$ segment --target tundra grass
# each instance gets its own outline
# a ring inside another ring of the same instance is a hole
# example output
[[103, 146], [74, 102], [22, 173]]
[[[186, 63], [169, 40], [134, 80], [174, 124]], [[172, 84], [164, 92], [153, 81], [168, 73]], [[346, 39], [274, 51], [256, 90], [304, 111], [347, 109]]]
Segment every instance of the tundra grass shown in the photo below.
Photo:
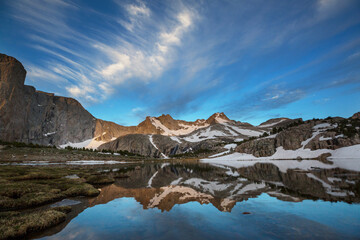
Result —
[[[105, 184], [115, 182], [110, 172], [106, 174], [99, 172], [99, 168], [93, 167], [75, 167], [53, 166], [49, 167], [29, 166], [13, 166], [0, 166], [0, 239], [22, 238], [32, 232], [36, 232], [58, 224], [66, 219], [66, 214], [71, 211], [71, 207], [59, 207], [48, 210], [29, 210], [19, 212], [19, 210], [40, 206], [69, 197], [85, 196], [89, 197], [99, 195], [99, 190], [92, 185]], [[73, 179], [65, 177], [76, 174], [79, 178]]]
[[[60, 167], [45, 167], [11, 166], [0, 166], [0, 211], [9, 210], [13, 210], [38, 206], [61, 199], [68, 197], [83, 196], [95, 196], [99, 194], [99, 191], [89, 183], [87, 183], [87, 179], [92, 179], [92, 174], [96, 174], [95, 170], [83, 169], [75, 169]], [[77, 179], [68, 179], [64, 176], [76, 174], [81, 178]], [[100, 176], [96, 178], [101, 182], [102, 177]], [[107, 179], [109, 178], [104, 176], [103, 178]]]
[[29, 213], [11, 212], [4, 212], [0, 213], [0, 239], [8, 239], [21, 238], [29, 234], [29, 233], [39, 231], [56, 225], [66, 220], [66, 214], [65, 212], [70, 210], [67, 208], [55, 208], [48, 210]]

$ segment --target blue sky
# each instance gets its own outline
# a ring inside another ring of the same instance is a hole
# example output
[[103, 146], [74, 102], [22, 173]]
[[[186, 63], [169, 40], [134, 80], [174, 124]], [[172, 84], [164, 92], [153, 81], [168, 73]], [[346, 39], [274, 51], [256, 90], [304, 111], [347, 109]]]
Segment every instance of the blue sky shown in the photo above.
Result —
[[176, 119], [192, 120], [209, 117], [213, 112], [224, 112], [232, 119], [258, 124], [270, 118], [283, 116], [292, 118], [301, 117], [305, 119], [316, 117], [339, 116], [348, 117], [360, 110], [360, 0], [309, 0], [295, 1], [265, 0], [243, 1], [239, 0], [217, 1], [97, 1], [76, 0], [72, 1], [50, 0], [0, 0], [0, 52], [13, 56], [22, 62], [27, 70], [26, 84], [35, 86], [39, 90], [53, 92], [58, 95], [77, 98], [95, 117], [127, 125], [138, 124], [146, 115], [156, 116], [169, 113]]

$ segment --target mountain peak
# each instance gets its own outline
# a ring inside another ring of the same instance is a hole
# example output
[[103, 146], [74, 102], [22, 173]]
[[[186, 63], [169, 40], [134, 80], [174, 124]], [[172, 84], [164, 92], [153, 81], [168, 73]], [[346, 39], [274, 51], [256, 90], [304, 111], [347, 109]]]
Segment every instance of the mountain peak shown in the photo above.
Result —
[[209, 117], [209, 118], [205, 121], [209, 124], [224, 123], [232, 121], [222, 112], [221, 113], [217, 112], [218, 113], [215, 113]]
[[353, 119], [360, 119], [360, 112], [358, 112], [352, 115], [354, 116], [350, 117]]
[[163, 114], [160, 116], [156, 118], [159, 119], [161, 121], [174, 121], [174, 120], [170, 114]]

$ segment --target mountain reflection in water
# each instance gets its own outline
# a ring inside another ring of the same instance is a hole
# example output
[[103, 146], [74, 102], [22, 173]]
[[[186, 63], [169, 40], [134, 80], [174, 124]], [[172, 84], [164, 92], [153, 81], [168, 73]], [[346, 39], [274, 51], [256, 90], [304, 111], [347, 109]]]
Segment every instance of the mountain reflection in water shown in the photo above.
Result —
[[[101, 192], [97, 197], [89, 199], [83, 199], [82, 207], [78, 208], [79, 215], [68, 224], [70, 220], [59, 229], [45, 234], [49, 236], [55, 232], [61, 231], [48, 239], [71, 238], [75, 239], [92, 238], [121, 238], [137, 239], [146, 237], [153, 238], [165, 238], [164, 236], [174, 238], [248, 238], [252, 237], [261, 238], [321, 238], [331, 239], [342, 238], [356, 238], [360, 233], [360, 200], [359, 196], [360, 173], [341, 169], [314, 169], [309, 171], [290, 169], [286, 172], [281, 172], [275, 165], [262, 163], [249, 167], [237, 169], [200, 164], [147, 164], [142, 166], [119, 169], [111, 169], [103, 167], [102, 171], [107, 172], [116, 178], [116, 183], [101, 188]], [[167, 236], [159, 233], [165, 229], [168, 221], [178, 222], [179, 226], [172, 226], [171, 233], [167, 232]], [[190, 223], [185, 220], [173, 219], [177, 217], [187, 219], [198, 227], [186, 230]], [[109, 231], [97, 232], [94, 222], [98, 223]], [[165, 226], [157, 226], [152, 230], [148, 228], [154, 227], [154, 222], [149, 223], [152, 218]], [[143, 229], [143, 233], [135, 233], [131, 229], [136, 227]], [[222, 225], [223, 221], [229, 223], [221, 229], [214, 223]], [[87, 236], [87, 227], [89, 232], [95, 231], [94, 236]], [[211, 224], [205, 219], [209, 217], [214, 218]], [[85, 230], [81, 233], [71, 234], [79, 229]], [[249, 229], [245, 230], [239, 224], [243, 224]], [[244, 217], [248, 217], [251, 221], [244, 221]], [[221, 215], [226, 211], [231, 215]], [[128, 220], [123, 219], [125, 213]], [[183, 232], [179, 235], [175, 235], [179, 231]], [[193, 216], [193, 221], [188, 217]]]

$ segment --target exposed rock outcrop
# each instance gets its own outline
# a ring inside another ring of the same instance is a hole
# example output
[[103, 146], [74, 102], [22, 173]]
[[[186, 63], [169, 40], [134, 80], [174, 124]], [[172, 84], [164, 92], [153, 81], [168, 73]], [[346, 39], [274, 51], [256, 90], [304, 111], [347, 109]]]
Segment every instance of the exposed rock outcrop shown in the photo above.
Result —
[[277, 134], [275, 138], [276, 142], [276, 146], [274, 147], [278, 147], [282, 146], [286, 150], [295, 150], [301, 147], [301, 143], [312, 136], [312, 128], [314, 125], [314, 123], [310, 123], [306, 124], [303, 124], [296, 127], [292, 127], [281, 132]]
[[353, 115], [351, 118], [352, 119], [360, 119], [360, 112], [358, 112], [354, 114]]
[[87, 111], [86, 111], [76, 99], [55, 96], [52, 94], [36, 91], [34, 87], [24, 85], [26, 71], [20, 62], [14, 58], [0, 53], [0, 139], [4, 141], [16, 141], [28, 143], [35, 143], [45, 145], [57, 145], [69, 142], [80, 142], [93, 137], [96, 119]]
[[[286, 128], [278, 133], [267, 137], [264, 137], [245, 142], [239, 145], [235, 150], [242, 153], [252, 154], [256, 157], [268, 157], [273, 155], [278, 147], [283, 147], [284, 150], [296, 150], [301, 148], [313, 150], [324, 149], [330, 149], [334, 150], [343, 147], [351, 146], [356, 144], [360, 144], [360, 129], [356, 126], [360, 125], [359, 119], [349, 118], [348, 120], [341, 118], [330, 118], [323, 120], [309, 120], [302, 124], [295, 126]], [[348, 136], [344, 135], [342, 131], [346, 132]], [[347, 126], [344, 128], [339, 125]], [[320, 126], [319, 129], [315, 126]], [[321, 128], [321, 125], [325, 126]]]
[[151, 157], [159, 157], [161, 153], [160, 152], [160, 151], [153, 146], [149, 140], [149, 136], [141, 134], [130, 134], [120, 137], [115, 140], [101, 145], [98, 149], [100, 150], [107, 149], [105, 150], [120, 151], [127, 151], [133, 153]]
[[244, 143], [240, 145], [236, 148], [236, 151], [244, 153], [252, 154], [253, 156], [257, 157], [272, 156], [276, 151], [276, 146], [274, 137], [261, 140], [257, 141], [251, 141]]
[[360, 144], [360, 136], [357, 134], [350, 138], [342, 135], [339, 135], [335, 132], [331, 132], [331, 131], [317, 136], [308, 143], [305, 147], [306, 148], [310, 148], [311, 150], [322, 149], [330, 149], [334, 150], [339, 148], [353, 145], [358, 144]]
[[216, 113], [209, 117], [206, 121], [206, 123], [211, 124], [221, 123], [226, 122], [230, 122], [231, 120], [222, 112], [220, 113]]
[[136, 132], [136, 127], [134, 126], [122, 126], [117, 124], [113, 122], [101, 120], [102, 119], [97, 119], [96, 122], [95, 130], [94, 135], [96, 141], [99, 141], [108, 142], [115, 139], [120, 136], [123, 136], [128, 134], [132, 134]]

